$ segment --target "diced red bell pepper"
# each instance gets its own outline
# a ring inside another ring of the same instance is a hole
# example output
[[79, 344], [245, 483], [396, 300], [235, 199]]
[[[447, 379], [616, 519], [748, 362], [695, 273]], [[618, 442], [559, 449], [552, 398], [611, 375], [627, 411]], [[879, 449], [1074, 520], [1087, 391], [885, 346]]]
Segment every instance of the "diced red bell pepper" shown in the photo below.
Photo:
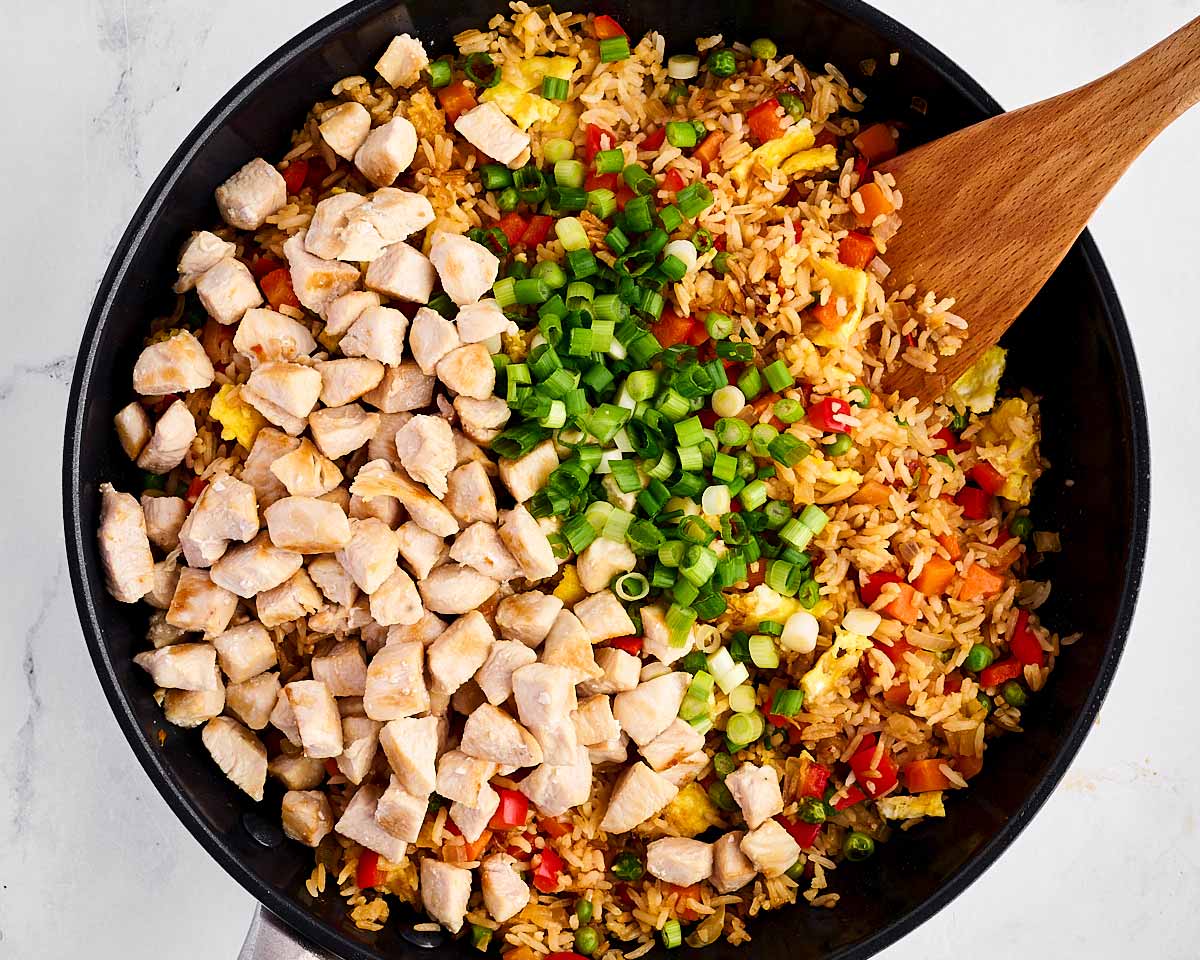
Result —
[[586, 178], [584, 186], [585, 191], [589, 192], [597, 189], [606, 189], [611, 191], [615, 194], [619, 188], [618, 179], [618, 175], [614, 173], [600, 174], [592, 173]]
[[709, 335], [704, 324], [693, 319], [691, 328], [686, 339], [687, 343], [692, 346], [699, 346], [705, 343], [709, 339]]
[[871, 766], [875, 750], [874, 738], [870, 737], [864, 740], [864, 745], [849, 759], [849, 765], [855, 773], [857, 781], [870, 797], [878, 797], [892, 788], [898, 782], [898, 767], [890, 755], [885, 752], [881, 757], [876, 768]]
[[802, 767], [797, 782], [798, 795], [802, 797], [823, 797], [831, 772], [828, 768], [805, 757], [802, 761]]
[[1022, 664], [1035, 664], [1039, 667], [1045, 666], [1045, 652], [1042, 648], [1035, 633], [1028, 625], [1029, 617], [1028, 611], [1020, 610], [1009, 644], [1010, 649], [1014, 657]]
[[639, 656], [643, 646], [643, 637], [627, 636], [609, 640], [609, 645], [615, 647], [633, 656]]
[[692, 331], [693, 320], [689, 317], [681, 317], [669, 308], [664, 308], [659, 320], [650, 325], [650, 330], [663, 348], [667, 348], [687, 341]]
[[618, 210], [622, 211], [626, 208], [627, 203], [634, 199], [636, 195], [630, 187], [622, 180], [616, 192], [616, 202]]
[[527, 818], [529, 806], [528, 798], [518, 791], [505, 788], [496, 788], [499, 798], [499, 804], [489, 823], [489, 827], [495, 830], [506, 830], [518, 828], [524, 825]]
[[962, 507], [964, 516], [971, 520], [985, 520], [990, 514], [990, 508], [991, 496], [985, 491], [976, 487], [964, 487], [954, 498], [956, 504]]
[[588, 124], [585, 129], [585, 160], [589, 165], [593, 162], [596, 154], [602, 150], [611, 149], [615, 142], [611, 132], [595, 124]]
[[944, 427], [933, 435], [933, 439], [940, 440], [943, 444], [943, 449], [947, 451], [957, 452], [961, 452], [970, 448], [971, 444], [963, 441], [956, 436], [948, 427]]
[[379, 865], [380, 855], [375, 851], [364, 849], [359, 858], [356, 869], [355, 880], [358, 887], [363, 890], [369, 889], [376, 886], [381, 880]]
[[521, 242], [529, 227], [529, 222], [516, 211], [505, 214], [496, 224], [507, 238], [510, 248]]
[[900, 583], [905, 581], [899, 575], [888, 571], [880, 571], [869, 576], [860, 588], [860, 596], [864, 604], [868, 606], [873, 605], [882, 592], [884, 586], [889, 583]]
[[750, 110], [746, 115], [747, 123], [753, 135], [762, 143], [782, 136], [785, 131], [781, 121], [779, 101], [775, 98], [770, 98]]
[[822, 824], [812, 824], [779, 815], [774, 818], [791, 836], [802, 849], [806, 849], [812, 846], [820, 832]]
[[560, 875], [564, 865], [563, 859], [551, 847], [546, 847], [540, 853], [533, 871], [533, 884], [540, 892], [547, 893], [553, 892], [557, 889]]
[[577, 953], [569, 952], [554, 952], [547, 955], [547, 960], [587, 960], [589, 959]]
[[190, 483], [185, 494], [185, 498], [189, 503], [194, 504], [208, 483], [207, 479], [199, 477], [194, 477]]
[[714, 429], [716, 421], [721, 418], [709, 406], [698, 412], [697, 416], [700, 420], [702, 426], [707, 429]]
[[553, 818], [539, 818], [537, 822], [539, 831], [552, 838], [556, 839], [571, 833], [571, 828], [558, 820]]
[[436, 95], [451, 125], [462, 114], [467, 112], [476, 106], [477, 102], [472, 91], [462, 80], [452, 83], [438, 90]]
[[249, 262], [248, 266], [255, 279], [259, 280], [283, 266], [281, 262], [273, 256], [266, 254], [257, 255]]
[[833, 805], [836, 810], [844, 810], [866, 799], [866, 794], [856, 786], [852, 786], [847, 790], [846, 795], [835, 801]]
[[855, 231], [850, 233], [839, 242], [839, 260], [842, 264], [859, 269], [865, 269], [870, 262], [874, 259], [878, 251], [874, 239], [867, 235]]
[[673, 193], [678, 193], [686, 185], [682, 175], [677, 169], [671, 168], [665, 175], [661, 184], [661, 189]]
[[306, 184], [309, 167], [308, 161], [304, 159], [296, 159], [291, 162], [283, 174], [288, 195], [297, 195]]
[[838, 141], [838, 135], [833, 131], [823, 127], [816, 135], [814, 143], [814, 148], [819, 148], [828, 145], [836, 145]]
[[333, 777], [339, 775], [340, 771], [334, 758], [327, 758], [324, 762], [324, 767], [328, 776]]
[[957, 670], [945, 676], [943, 683], [943, 690], [947, 693], [956, 693], [961, 690], [963, 679], [962, 675]]
[[1005, 476], [989, 463], [985, 462], [980, 462], [970, 469], [968, 477], [990, 495], [997, 495], [1004, 487], [1006, 480]]
[[308, 169], [304, 186], [315, 189], [318, 188], [322, 183], [332, 172], [330, 168], [323, 158], [319, 156], [315, 156], [308, 160]]
[[659, 150], [665, 141], [666, 133], [665, 126], [660, 126], [658, 129], [648, 134], [639, 146], [639, 150], [652, 151]]
[[301, 305], [294, 291], [289, 269], [281, 267], [264, 276], [260, 282], [260, 286], [272, 309], [278, 310], [284, 304], [298, 309]]
[[1023, 675], [1022, 665], [1016, 658], [1012, 657], [995, 663], [981, 671], [979, 682], [982, 688], [996, 687], [1003, 683], [1017, 678]]
[[625, 32], [613, 17], [606, 15], [596, 15], [593, 21], [593, 28], [597, 39], [601, 40], [624, 36], [626, 36]]
[[544, 243], [553, 223], [553, 217], [546, 215], [535, 215], [530, 220], [527, 228], [519, 238], [519, 242], [527, 247], [532, 248]]
[[848, 433], [850, 428], [844, 422], [842, 418], [850, 414], [850, 406], [848, 402], [839, 398], [827, 397], [808, 406], [807, 414], [809, 421], [816, 427], [826, 433]]

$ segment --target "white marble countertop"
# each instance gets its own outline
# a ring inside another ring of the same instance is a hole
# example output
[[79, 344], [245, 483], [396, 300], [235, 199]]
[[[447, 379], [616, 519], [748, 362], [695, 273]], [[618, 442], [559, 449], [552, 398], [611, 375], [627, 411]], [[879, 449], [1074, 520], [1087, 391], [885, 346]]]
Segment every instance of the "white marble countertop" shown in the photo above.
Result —
[[[8, 194], [0, 237], [0, 276], [8, 334], [0, 366], [0, 446], [11, 459], [0, 485], [7, 511], [0, 581], [0, 616], [8, 626], [0, 679], [0, 754], [7, 779], [0, 811], [0, 958], [71, 957], [192, 960], [235, 957], [251, 913], [253, 900], [216, 866], [180, 825], [137, 765], [105, 703], [80, 636], [64, 565], [58, 483], [64, 407], [80, 330], [108, 257], [145, 188], [195, 121], [255, 62], [333, 6], [330, 0], [246, 4], [235, 0], [43, 0], [9, 10], [0, 43], [0, 88], [8, 92], [0, 175]], [[1116, 957], [1135, 943], [1143, 955], [1167, 960], [1197, 957], [1200, 916], [1200, 739], [1195, 736], [1196, 615], [1183, 600], [1196, 595], [1194, 545], [1200, 541], [1200, 514], [1195, 510], [1200, 412], [1194, 363], [1200, 352], [1195, 291], [1200, 283], [1200, 194], [1194, 188], [1200, 133], [1199, 108], [1154, 142], [1105, 203], [1093, 228], [1128, 313], [1148, 395], [1154, 455], [1153, 529], [1141, 602], [1128, 649], [1100, 720], [1067, 777], [1038, 817], [994, 868], [950, 907], [882, 955], [887, 958], [947, 957], [964, 943], [974, 960], [1061, 956]], [[930, 39], [1010, 107], [1070, 88], [1122, 62], [1196, 14], [1196, 0], [877, 0], [878, 5]]]

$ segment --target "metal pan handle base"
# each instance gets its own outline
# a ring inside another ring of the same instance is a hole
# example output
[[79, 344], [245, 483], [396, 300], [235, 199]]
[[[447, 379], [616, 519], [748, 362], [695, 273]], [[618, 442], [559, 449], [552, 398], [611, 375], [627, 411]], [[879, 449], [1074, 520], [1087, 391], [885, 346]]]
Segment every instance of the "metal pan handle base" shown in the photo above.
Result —
[[332, 954], [310, 945], [294, 930], [273, 914], [260, 905], [255, 913], [237, 960], [338, 960]]

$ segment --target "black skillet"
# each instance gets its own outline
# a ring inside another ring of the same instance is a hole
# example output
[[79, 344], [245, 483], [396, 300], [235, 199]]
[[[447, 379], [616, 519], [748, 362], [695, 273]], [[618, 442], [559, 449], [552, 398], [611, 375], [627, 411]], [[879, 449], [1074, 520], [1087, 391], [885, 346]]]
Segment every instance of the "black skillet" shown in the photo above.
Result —
[[[130, 372], [148, 320], [162, 310], [180, 243], [190, 230], [216, 221], [212, 190], [248, 158], [281, 156], [300, 117], [341, 76], [367, 72], [391, 36], [405, 30], [425, 40], [434, 56], [450, 51], [453, 34], [483, 24], [502, 7], [496, 0], [465, 0], [457, 4], [372, 0], [348, 5], [303, 32], [252, 70], [195, 128], [152, 186], [111, 259], [83, 334], [66, 421], [63, 488], [67, 550], [78, 612], [101, 684], [136, 755], [169, 805], [210, 854], [272, 914], [261, 911], [242, 956], [260, 959], [311, 956], [294, 935], [349, 960], [416, 957], [424, 949], [468, 957], [468, 946], [411, 930], [414, 917], [397, 911], [380, 933], [359, 932], [348, 920], [335, 890], [314, 901], [303, 886], [312, 868], [312, 851], [281, 839], [276, 788], [257, 806], [219, 775], [196, 736], [170, 728], [151, 696], [151, 684], [130, 658], [143, 644], [145, 614], [107, 596], [95, 544], [101, 482], [111, 480], [119, 489], [138, 489], [135, 473], [116, 442], [112, 414], [130, 399]], [[1049, 795], [1078, 750], [1111, 682], [1130, 625], [1149, 527], [1149, 451], [1142, 388], [1121, 307], [1096, 247], [1086, 232], [1005, 341], [1011, 349], [1007, 387], [1027, 387], [1044, 397], [1044, 451], [1054, 466], [1039, 486], [1033, 513], [1039, 529], [1061, 530], [1065, 551], [1036, 570], [1054, 579], [1054, 592], [1042, 615], [1053, 626], [1085, 633], [1025, 712], [1027, 733], [997, 741], [968, 795], [951, 800], [948, 818], [896, 836], [872, 860], [838, 868], [831, 882], [843, 898], [835, 911], [790, 908], [751, 921], [754, 944], [741, 952], [724, 944], [706, 948], [708, 958], [867, 958], [907, 933], [957, 896], [1008, 846]], [[830, 61], [869, 94], [867, 116], [899, 122], [910, 146], [1000, 112], [1000, 106], [949, 59], [905, 28], [858, 0], [662, 0], [653, 4], [601, 3], [634, 35], [655, 27], [680, 51], [696, 36], [718, 33], [744, 42], [766, 34], [816, 68]], [[877, 64], [871, 77], [861, 67], [868, 59]], [[897, 67], [887, 66], [892, 51], [901, 53]]]

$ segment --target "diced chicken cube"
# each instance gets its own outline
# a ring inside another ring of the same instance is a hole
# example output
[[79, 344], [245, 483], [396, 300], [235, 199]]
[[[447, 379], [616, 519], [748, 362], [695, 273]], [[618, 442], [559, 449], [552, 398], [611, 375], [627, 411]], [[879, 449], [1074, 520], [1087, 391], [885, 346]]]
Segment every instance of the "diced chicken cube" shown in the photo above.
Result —
[[632, 765], [623, 773], [614, 786], [605, 815], [600, 826], [607, 833], [625, 833], [654, 816], [666, 807], [678, 792], [677, 788], [645, 764], [640, 762]]
[[249, 358], [253, 364], [269, 361], [289, 361], [308, 356], [316, 349], [316, 342], [308, 328], [297, 321], [271, 309], [256, 308], [247, 310], [238, 327], [233, 339], [233, 344], [236, 350]]
[[255, 598], [255, 605], [258, 616], [264, 626], [270, 628], [299, 619], [316, 612], [323, 606], [323, 598], [304, 569], [300, 569], [283, 583], [276, 587], [261, 593]]
[[261, 158], [254, 158], [215, 190], [215, 199], [222, 219], [231, 226], [244, 230], [257, 230], [267, 219], [287, 202], [287, 191], [284, 179], [274, 167]]
[[572, 715], [572, 721], [575, 727], [578, 742], [586, 746], [591, 746], [619, 739], [621, 730], [612, 712], [610, 697], [603, 695], [596, 695], [580, 702], [576, 710]]
[[399, 553], [415, 577], [420, 581], [429, 575], [430, 571], [444, 560], [447, 554], [447, 548], [442, 538], [426, 530], [413, 520], [401, 525], [397, 532]]
[[502, 710], [488, 703], [483, 703], [467, 717], [459, 749], [468, 755], [479, 759], [492, 761], [502, 766], [519, 768], [535, 766], [543, 761], [542, 751], [533, 735], [514, 719]]
[[411, 122], [398, 114], [393, 119], [371, 131], [354, 156], [354, 164], [364, 176], [377, 187], [389, 187], [402, 172], [408, 168], [415, 156], [417, 147], [416, 131]]
[[179, 532], [180, 546], [189, 565], [195, 567], [208, 567], [224, 554], [230, 540], [248, 542], [258, 533], [259, 525], [257, 502], [253, 488], [247, 483], [226, 475], [218, 476], [205, 486]]
[[428, 307], [421, 307], [414, 317], [409, 335], [409, 345], [415, 360], [424, 374], [432, 377], [436, 372], [437, 363], [451, 351], [462, 345], [455, 324]]
[[492, 338], [502, 334], [512, 334], [518, 331], [518, 326], [506, 316], [496, 300], [491, 298], [472, 303], [466, 303], [461, 306], [455, 320], [458, 336], [464, 344], [488, 341]]
[[517, 871], [515, 858], [506, 853], [496, 853], [484, 858], [480, 864], [480, 873], [482, 892], [485, 907], [490, 915], [498, 922], [503, 923], [520, 913], [530, 900], [530, 889]]
[[323, 314], [328, 306], [342, 296], [354, 290], [360, 279], [360, 272], [354, 265], [334, 260], [328, 260], [314, 256], [305, 249], [305, 231], [300, 231], [289, 239], [283, 246], [283, 252], [288, 262], [294, 293], [302, 305], [316, 313]]
[[487, 347], [480, 342], [459, 347], [446, 354], [437, 364], [437, 376], [445, 385], [458, 394], [481, 400], [491, 397], [495, 387], [495, 368]]
[[303, 433], [306, 425], [304, 418], [297, 417], [251, 388], [248, 383], [237, 388], [237, 397], [256, 411], [265, 419], [272, 424], [277, 426], [291, 436], [296, 437]]
[[429, 697], [424, 678], [424, 647], [420, 642], [390, 643], [377, 652], [368, 665], [364, 699], [364, 708], [369, 718], [385, 721], [414, 716], [429, 709]]
[[154, 545], [165, 551], [173, 551], [179, 546], [179, 532], [189, 511], [188, 503], [180, 497], [154, 496], [143, 494], [141, 501], [148, 537]]
[[223, 259], [234, 256], [236, 249], [235, 244], [226, 241], [209, 231], [200, 231], [192, 234], [182, 249], [177, 267], [179, 277], [174, 286], [175, 293], [185, 293], [193, 289], [200, 276]]
[[318, 758], [336, 757], [342, 753], [343, 743], [341, 720], [335, 699], [323, 683], [314, 680], [292, 681], [283, 688], [292, 708], [306, 756]]
[[231, 684], [226, 689], [225, 696], [226, 704], [230, 712], [252, 730], [260, 730], [266, 727], [281, 691], [278, 674], [273, 672], [260, 674], [244, 682]]
[[337, 488], [342, 480], [341, 472], [333, 461], [326, 457], [308, 440], [303, 439], [296, 449], [282, 456], [271, 465], [271, 472], [283, 483], [290, 496], [319, 498]]
[[379, 854], [390, 862], [397, 863], [404, 857], [407, 847], [405, 841], [388, 832], [375, 820], [380, 797], [384, 791], [376, 784], [366, 783], [359, 787], [334, 828], [337, 833]]
[[335, 644], [324, 656], [313, 656], [311, 663], [312, 675], [314, 679], [324, 683], [334, 697], [361, 697], [365, 692], [367, 671], [361, 644], [353, 639]]
[[265, 747], [253, 733], [235, 720], [225, 717], [217, 717], [207, 722], [202, 732], [202, 742], [214, 760], [230, 781], [256, 801], [262, 801], [267, 769], [267, 752]]
[[405, 361], [393, 366], [387, 367], [379, 384], [363, 396], [364, 401], [386, 413], [399, 413], [426, 408], [432, 403], [436, 379], [421, 372], [417, 364], [411, 361]]
[[132, 495], [118, 492], [109, 483], [100, 486], [102, 500], [98, 543], [109, 592], [118, 602], [135, 603], [154, 589], [154, 561], [150, 546], [144, 514], [138, 502]]
[[326, 773], [323, 761], [305, 757], [302, 755], [290, 756], [286, 754], [280, 754], [269, 761], [268, 772], [290, 790], [307, 790], [318, 786], [325, 778]]
[[245, 624], [231, 628], [214, 638], [213, 642], [221, 668], [232, 683], [241, 683], [264, 672], [274, 666], [277, 661], [276, 649], [268, 633], [261, 623], [251, 621]]
[[154, 565], [154, 588], [144, 598], [149, 605], [159, 610], [168, 610], [178, 582], [179, 572], [179, 551], [173, 551], [168, 556]]
[[113, 419], [120, 443], [127, 456], [132, 460], [136, 460], [143, 449], [151, 438], [151, 422], [145, 408], [135, 400], [122, 408]]
[[348, 246], [342, 257], [354, 260], [372, 260], [388, 246], [406, 239], [434, 222], [436, 214], [428, 198], [421, 194], [388, 187], [378, 190], [362, 204], [347, 213], [347, 227], [342, 237]]
[[407, 330], [408, 321], [404, 314], [395, 308], [380, 306], [367, 308], [340, 340], [339, 349], [348, 357], [364, 356], [387, 365], [398, 365], [402, 360], [405, 334]]
[[374, 436], [379, 426], [379, 414], [366, 412], [359, 404], [352, 403], [342, 406], [316, 410], [309, 416], [309, 428], [317, 446], [325, 456], [335, 460], [359, 449]]
[[292, 577], [303, 566], [303, 558], [299, 553], [274, 547], [266, 533], [262, 533], [249, 543], [228, 551], [213, 566], [211, 575], [214, 583], [245, 599], [253, 598], [257, 594], [274, 589]]
[[362, 782], [370, 771], [379, 747], [379, 734], [382, 723], [361, 716], [344, 716], [341, 721], [343, 746], [342, 752], [336, 759], [337, 768], [351, 783], [358, 784]]
[[588, 695], [621, 693], [627, 691], [633, 691], [639, 683], [641, 667], [640, 658], [614, 647], [604, 647], [596, 650], [594, 655], [597, 665], [603, 672], [603, 676], [596, 680], [589, 681], [581, 686], [581, 693]]
[[535, 590], [507, 597], [500, 601], [496, 613], [497, 626], [502, 637], [520, 642], [530, 648], [536, 648], [545, 640], [563, 607], [563, 602], [558, 597]]
[[325, 317], [325, 332], [330, 335], [337, 336], [345, 333], [365, 310], [373, 306], [380, 306], [382, 302], [380, 295], [372, 291], [350, 291], [330, 302], [327, 307]]
[[264, 302], [262, 294], [248, 268], [242, 263], [232, 257], [226, 257], [204, 273], [198, 280], [195, 289], [202, 305], [208, 314], [220, 324], [229, 325], [239, 322], [249, 309], [260, 306]]
[[373, 619], [382, 626], [390, 626], [400, 624], [411, 624], [417, 622], [423, 614], [420, 595], [414, 582], [404, 570], [396, 567], [384, 582], [370, 596], [370, 610]]
[[544, 763], [552, 765], [572, 764], [579, 744], [574, 724], [570, 719], [547, 725], [531, 727], [531, 731], [541, 749]]
[[368, 288], [392, 298], [422, 304], [428, 303], [436, 278], [436, 272], [428, 258], [407, 243], [399, 242], [388, 246], [383, 254], [371, 262], [366, 274], [365, 283]]
[[507, 165], [513, 165], [530, 148], [530, 138], [492, 102], [482, 103], [459, 116], [453, 126], [469, 143], [494, 160]]
[[782, 825], [773, 819], [768, 819], [762, 825], [746, 834], [740, 842], [740, 850], [753, 864], [755, 868], [769, 878], [783, 874], [794, 864], [801, 854], [801, 848]]
[[397, 552], [399, 544], [397, 534], [381, 521], [374, 519], [349, 521], [351, 529], [350, 543], [336, 553], [336, 557], [363, 592], [369, 595], [375, 592], [397, 569]]
[[674, 763], [660, 772], [663, 777], [681, 789], [699, 777], [709, 763], [710, 757], [701, 749]]
[[458, 532], [458, 522], [446, 507], [424, 488], [412, 482], [404, 472], [390, 470], [386, 461], [371, 461], [360, 468], [350, 491], [368, 500], [380, 495], [391, 496], [399, 500], [415, 522], [428, 531], [440, 537], [450, 536]]
[[371, 117], [367, 109], [357, 102], [346, 102], [322, 113], [319, 129], [325, 143], [339, 156], [350, 161], [366, 139], [371, 127]]
[[[475, 303], [490, 290], [496, 279], [499, 267], [499, 259], [484, 246], [462, 235], [439, 230], [433, 235], [430, 247], [429, 258], [438, 273], [442, 287], [455, 303], [461, 306]], [[460, 314], [458, 322], [459, 335], [465, 343], [473, 342], [464, 335]], [[503, 315], [495, 301], [491, 301], [496, 311]]]
[[532, 581], [543, 579], [553, 576], [558, 571], [558, 563], [546, 534], [524, 506], [518, 505], [504, 515], [500, 531], [501, 538], [519, 564], [525, 577]]
[[355, 495], [351, 495], [348, 513], [351, 519], [365, 519], [372, 518], [379, 519], [392, 529], [397, 529], [402, 518], [402, 511], [398, 500], [390, 497], [377, 497], [369, 501]]
[[708, 879], [712, 876], [714, 856], [712, 844], [684, 837], [667, 837], [648, 843], [646, 850], [646, 868], [650, 875], [664, 882], [686, 887]]
[[759, 766], [744, 762], [737, 770], [726, 777], [725, 782], [734, 800], [738, 803], [747, 824], [753, 831], [767, 820], [783, 811], [783, 803], [777, 770], [768, 765]]
[[515, 460], [504, 458], [499, 459], [499, 469], [500, 477], [518, 504], [528, 500], [544, 486], [550, 475], [560, 464], [554, 441], [549, 439], [540, 443], [522, 458]]
[[417, 622], [407, 625], [394, 625], [387, 630], [386, 643], [395, 643], [413, 641], [417, 641], [428, 647], [447, 627], [447, 623], [439, 617], [426, 611]]
[[634, 625], [624, 607], [611, 590], [606, 589], [591, 595], [575, 605], [574, 612], [589, 634], [594, 643], [617, 637], [628, 636], [634, 633]]
[[531, 800], [542, 814], [553, 817], [560, 816], [573, 807], [586, 803], [591, 793], [592, 777], [592, 766], [587, 748], [580, 745], [575, 748], [573, 762], [562, 764], [543, 763], [518, 783], [518, 789]]
[[393, 776], [386, 791], [380, 797], [376, 813], [376, 821], [391, 834], [414, 844], [419, 836], [429, 805], [428, 796], [416, 796], [411, 793]]
[[504, 704], [512, 694], [512, 675], [514, 671], [528, 664], [534, 663], [537, 657], [533, 650], [518, 641], [508, 640], [499, 640], [492, 645], [487, 659], [474, 676], [476, 681], [489, 703], [496, 705]]
[[276, 703], [269, 717], [269, 723], [281, 732], [293, 746], [298, 748], [302, 747], [298, 725], [287, 694], [281, 689]]
[[322, 378], [320, 402], [328, 407], [339, 407], [359, 399], [379, 385], [384, 376], [385, 366], [377, 361], [364, 358], [342, 358], [334, 360], [317, 362], [316, 367]]
[[470, 805], [475, 805], [479, 800], [481, 791], [496, 772], [498, 766], [494, 762], [473, 758], [459, 750], [451, 750], [442, 755], [438, 762], [435, 789], [441, 796]]
[[282, 801], [281, 819], [285, 836], [315, 849], [333, 828], [333, 816], [328, 799], [323, 792], [315, 790], [302, 791], [292, 790], [285, 794]]
[[243, 465], [241, 479], [254, 488], [258, 505], [264, 509], [288, 494], [286, 489], [270, 469], [274, 461], [297, 447], [301, 441], [272, 428], [263, 428], [257, 433], [252, 447]]
[[728, 894], [742, 888], [754, 878], [757, 872], [752, 862], [741, 851], [740, 844], [745, 835], [745, 831], [729, 831], [713, 843], [713, 867], [711, 881], [714, 888], [722, 894]]
[[175, 393], [182, 394], [207, 387], [214, 381], [215, 373], [211, 362], [198, 340], [190, 332], [182, 331], [167, 339], [149, 345], [143, 349], [134, 367], [132, 377], [134, 390], [142, 396], [159, 396]]
[[432, 690], [444, 694], [452, 694], [475, 673], [486, 661], [495, 638], [491, 628], [484, 617], [477, 610], [473, 609], [455, 621], [430, 645], [428, 652], [428, 664]]
[[613, 764], [624, 764], [628, 758], [628, 737], [624, 734], [617, 738], [587, 747], [592, 765]]
[[587, 631], [571, 611], [564, 610], [559, 613], [544, 642], [541, 658], [544, 663], [562, 666], [569, 670], [576, 684], [602, 677], [604, 672], [597, 666]]
[[501, 582], [506, 582], [522, 575], [521, 569], [507, 549], [494, 525], [480, 522], [471, 525], [458, 535], [450, 549], [449, 555], [452, 560], [469, 566], [480, 574]]
[[328, 600], [345, 607], [351, 606], [358, 597], [358, 589], [352, 578], [335, 556], [324, 555], [316, 557], [309, 563], [308, 570], [310, 577]]
[[197, 432], [194, 419], [183, 400], [176, 400], [164, 413], [155, 426], [152, 437], [137, 459], [138, 467], [152, 474], [165, 474], [181, 463]]
[[335, 552], [350, 543], [351, 533], [349, 521], [344, 511], [337, 504], [309, 497], [293, 497], [289, 496], [274, 503], [263, 512], [271, 540], [277, 547], [306, 554]]
[[219, 672], [214, 667], [215, 687], [209, 690], [195, 691], [174, 689], [165, 691], [162, 701], [162, 705], [165, 719], [173, 725], [187, 729], [191, 729], [204, 724], [221, 714], [226, 705], [226, 689], [220, 678]]
[[213, 583], [207, 571], [185, 567], [180, 570], [180, 577], [166, 617], [166, 623], [187, 631], [200, 631], [211, 638], [226, 629], [237, 607], [237, 596]]
[[575, 689], [571, 672], [563, 667], [538, 663], [534, 663], [517, 669], [512, 676], [513, 689], [521, 723], [533, 730], [550, 727], [569, 721], [570, 715], [577, 705]]
[[703, 735], [685, 721], [676, 717], [665, 730], [650, 742], [641, 747], [642, 756], [651, 767], [658, 772], [663, 772], [670, 767], [697, 752], [703, 750], [705, 740]]
[[661, 604], [642, 606], [641, 615], [644, 638], [643, 651], [663, 663], [669, 665], [684, 656], [693, 649], [695, 642], [694, 630], [689, 629], [685, 642], [679, 645], [672, 645], [670, 641], [670, 633], [665, 620], [665, 612]]
[[247, 384], [255, 393], [281, 408], [291, 415], [302, 419], [308, 416], [315, 406], [319, 397], [322, 385], [321, 374], [313, 368], [294, 363], [279, 361], [268, 361], [257, 367], [250, 375]]
[[614, 698], [613, 711], [622, 728], [639, 747], [645, 746], [665, 731], [676, 717], [686, 691], [691, 681], [691, 675], [685, 672], [672, 672], [640, 684], [633, 690], [621, 693]]
[[471, 805], [455, 802], [450, 806], [449, 817], [460, 830], [466, 842], [473, 843], [481, 837], [499, 806], [499, 795], [489, 785], [483, 784], [478, 803]]
[[459, 933], [465, 918], [472, 885], [472, 874], [470, 870], [426, 857], [421, 859], [420, 865], [419, 884], [422, 906], [429, 915], [453, 933]]
[[421, 41], [406, 33], [394, 37], [383, 55], [375, 65], [376, 70], [393, 88], [410, 87], [419, 81], [421, 71], [430, 63]]
[[216, 663], [216, 649], [209, 643], [179, 643], [162, 648], [137, 654], [133, 661], [148, 672], [156, 685], [164, 688], [196, 691], [217, 689], [221, 681], [213, 674]]
[[494, 523], [499, 519], [493, 486], [484, 466], [477, 460], [456, 467], [447, 478], [447, 492], [443, 502], [463, 526], [478, 521]]
[[445, 563], [431, 571], [418, 586], [420, 594], [426, 608], [438, 614], [461, 614], [477, 610], [481, 605], [495, 594], [499, 587], [498, 582], [477, 572], [471, 568], [455, 563]]
[[440, 500], [446, 494], [448, 473], [455, 467], [455, 450], [452, 430], [448, 422], [440, 416], [416, 415], [396, 433], [396, 449], [404, 468], [414, 480], [425, 484], [433, 495]]
[[428, 716], [419, 718], [408, 717], [392, 720], [385, 725], [380, 735], [381, 744], [392, 770], [400, 784], [412, 795], [426, 799], [435, 787], [438, 740], [438, 721], [436, 717]]
[[595, 540], [579, 554], [576, 564], [576, 572], [583, 589], [593, 594], [606, 590], [616, 576], [635, 569], [637, 561], [633, 551], [624, 543], [601, 537]]
[[497, 437], [511, 416], [511, 410], [503, 398], [493, 397], [486, 400], [478, 400], [460, 395], [454, 399], [454, 409], [458, 413], [463, 432], [474, 442], [488, 446]]

